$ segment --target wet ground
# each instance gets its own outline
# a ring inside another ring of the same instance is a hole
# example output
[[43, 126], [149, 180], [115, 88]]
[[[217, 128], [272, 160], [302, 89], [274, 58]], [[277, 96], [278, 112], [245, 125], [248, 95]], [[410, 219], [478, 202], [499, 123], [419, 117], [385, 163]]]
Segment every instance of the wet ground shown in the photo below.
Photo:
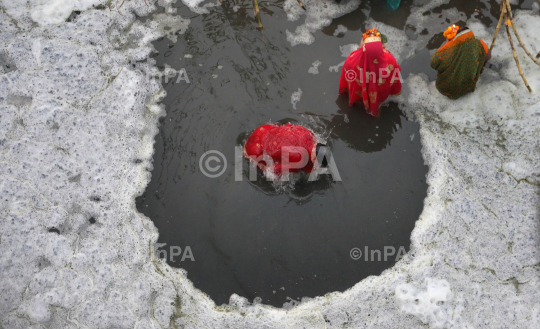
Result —
[[[224, 1], [221, 7], [213, 7], [210, 14], [198, 16], [179, 4], [179, 15], [192, 19], [189, 30], [174, 43], [167, 39], [157, 41], [155, 58], [159, 66], [169, 65], [176, 69], [185, 69], [190, 82], [172, 80], [165, 84], [168, 95], [163, 101], [168, 115], [161, 120], [160, 132], [156, 139], [152, 180], [143, 196], [137, 199], [137, 208], [153, 220], [160, 233], [159, 242], [168, 244], [160, 249], [171, 255], [169, 246], [179, 246], [183, 251], [168, 261], [171, 265], [185, 269], [197, 288], [210, 295], [218, 305], [227, 302], [233, 292], [251, 300], [260, 297], [263, 303], [280, 306], [287, 300], [345, 290], [369, 275], [377, 275], [394, 264], [396, 255], [378, 261], [377, 252], [387, 247], [409, 249], [410, 234], [422, 209], [427, 187], [425, 180], [427, 169], [422, 160], [418, 124], [406, 120], [395, 102], [384, 106], [380, 118], [368, 116], [361, 106], [350, 108], [346, 98], [338, 97], [339, 72], [330, 72], [329, 68], [343, 61], [339, 46], [358, 42], [368, 8], [371, 18], [406, 31], [412, 39], [417, 32], [405, 25], [411, 6], [427, 2], [405, 0], [397, 11], [393, 12], [381, 1], [365, 2], [354, 12], [337, 19], [329, 26], [315, 34], [316, 40], [312, 45], [291, 47], [284, 34], [287, 29], [292, 31], [304, 20], [288, 22], [280, 1], [260, 2], [264, 32], [258, 31], [250, 1], [234, 2]], [[261, 178], [253, 182], [248, 181], [246, 161], [241, 181], [236, 181], [234, 173], [235, 146], [241, 145], [252, 130], [267, 122], [296, 123], [307, 126], [326, 139], [331, 147], [342, 181], [334, 182], [326, 175], [316, 182], [298, 181], [295, 185], [278, 188]], [[434, 11], [454, 6], [469, 16], [478, 8], [482, 21], [489, 26], [497, 23], [498, 4], [494, 1], [469, 2], [453, 0]], [[432, 79], [436, 76], [429, 66], [429, 51], [442, 43], [442, 36], [436, 36], [416, 56], [401, 63], [404, 77], [411, 73], [425, 72]], [[223, 175], [217, 178], [208, 178], [199, 169], [199, 158], [207, 150], [218, 150], [224, 154], [229, 164]], [[351, 259], [351, 248], [359, 248], [365, 254], [358, 260]], [[315, 60], [322, 62], [316, 76], [307, 72]], [[293, 109], [291, 94], [301, 88], [301, 99]], [[333, 36], [338, 23], [350, 30], [343, 35]], [[527, 0], [519, 3], [525, 9], [533, 3]], [[188, 245], [193, 257], [184, 254]], [[365, 260], [366, 247], [370, 256]], [[390, 39], [387, 48], [392, 51]]]

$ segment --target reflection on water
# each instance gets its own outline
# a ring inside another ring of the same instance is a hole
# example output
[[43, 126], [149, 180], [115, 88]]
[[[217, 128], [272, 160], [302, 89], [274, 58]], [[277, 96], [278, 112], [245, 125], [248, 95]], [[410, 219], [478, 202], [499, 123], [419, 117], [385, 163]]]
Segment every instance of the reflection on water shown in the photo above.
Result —
[[[195, 286], [208, 294], [219, 304], [226, 303], [233, 292], [252, 300], [260, 296], [264, 303], [280, 306], [290, 298], [312, 297], [334, 291], [343, 291], [369, 275], [376, 275], [394, 264], [395, 258], [378, 261], [352, 260], [348, 252], [355, 247], [382, 250], [386, 246], [409, 248], [410, 234], [421, 211], [426, 191], [425, 176], [427, 169], [421, 157], [419, 138], [411, 140], [408, 136], [419, 133], [417, 124], [407, 121], [394, 102], [384, 107], [380, 118], [370, 117], [361, 107], [349, 108], [346, 99], [337, 96], [339, 73], [332, 72], [327, 68], [342, 61], [340, 46], [357, 42], [357, 36], [347, 33], [339, 38], [320, 32], [314, 45], [293, 47], [285, 40], [285, 29], [294, 30], [298, 23], [289, 22], [281, 9], [282, 1], [260, 2], [265, 30], [261, 34], [250, 10], [242, 9], [235, 12], [226, 1], [207, 15], [195, 15], [181, 5], [178, 13], [191, 20], [190, 29], [173, 45], [166, 39], [155, 43], [157, 65], [186, 70], [191, 83], [169, 81], [164, 87], [168, 94], [164, 101], [168, 115], [161, 120], [160, 132], [156, 139], [152, 179], [144, 194], [136, 200], [138, 209], [153, 220], [160, 233], [159, 242], [171, 246], [190, 247], [196, 261], [173, 259], [169, 264], [186, 269]], [[247, 159], [243, 162], [244, 173], [241, 181], [236, 181], [233, 166], [235, 162], [234, 147], [241, 145], [254, 129], [268, 122], [302, 124], [327, 141], [337, 165], [342, 181], [334, 182], [329, 175], [322, 175], [315, 183], [299, 176], [294, 182], [277, 186], [260, 177], [254, 182], [249, 181]], [[223, 176], [213, 179], [206, 177], [198, 168], [200, 155], [209, 150], [218, 150], [226, 156], [229, 165]], [[295, 111], [291, 103], [291, 94], [300, 87], [303, 93]], [[317, 75], [309, 74], [308, 70], [316, 60], [322, 62]], [[340, 22], [349, 27], [354, 18]], [[362, 10], [355, 14], [363, 21]]]
[[401, 123], [404, 119], [403, 114], [396, 103], [392, 102], [381, 107], [381, 117], [375, 118], [359, 107], [350, 107], [348, 104], [348, 97], [342, 96], [335, 101], [340, 108], [327, 125], [332, 132], [332, 137], [342, 139], [350, 148], [367, 153], [381, 151], [391, 144], [394, 133], [401, 128]]

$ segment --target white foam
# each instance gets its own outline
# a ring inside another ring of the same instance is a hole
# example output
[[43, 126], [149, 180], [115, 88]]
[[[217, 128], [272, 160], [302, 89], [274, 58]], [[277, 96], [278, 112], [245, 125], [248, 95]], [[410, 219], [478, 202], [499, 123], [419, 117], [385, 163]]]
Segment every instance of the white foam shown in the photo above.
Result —
[[314, 75], [319, 73], [318, 68], [322, 63], [321, 61], [317, 60], [312, 63], [312, 68], [311, 66], [308, 70], [308, 73], [313, 74], [315, 74]]
[[[97, 327], [132, 328], [138, 323], [147, 323], [146, 328], [159, 326], [160, 315], [149, 316], [151, 300], [155, 300], [160, 308], [174, 303], [174, 295], [169, 292], [153, 298], [151, 285], [171, 285], [153, 274], [146, 245], [156, 237], [153, 225], [134, 211], [132, 197], [143, 190], [149, 179], [147, 168], [151, 168], [152, 146], [158, 117], [164, 114], [161, 106], [156, 104], [159, 88], [158, 79], [145, 79], [158, 73], [151, 61], [144, 63], [136, 62], [147, 57], [152, 48], [149, 42], [160, 36], [159, 22], [154, 25], [131, 21], [129, 28], [125, 23], [130, 18], [108, 10], [88, 10], [81, 13], [74, 22], [24, 31], [31, 23], [31, 15], [38, 2], [25, 3], [14, 1], [6, 4], [6, 12], [18, 13], [15, 31], [8, 26], [0, 34], [0, 51], [16, 70], [0, 74], [0, 196], [0, 214], [2, 229], [0, 241], [0, 326], [7, 328], [24, 328], [48, 326], [71, 328], [74, 320], [79, 326]], [[151, 6], [126, 1], [126, 12], [150, 13]], [[42, 15], [40, 23], [55, 23]], [[90, 223], [89, 218], [94, 216], [95, 224]]]
[[305, 14], [306, 18], [303, 25], [297, 26], [295, 32], [286, 31], [287, 40], [294, 46], [301, 44], [310, 44], [314, 42], [315, 38], [313, 33], [331, 24], [332, 19], [353, 11], [359, 6], [361, 0], [351, 0], [342, 4], [338, 4], [330, 0], [307, 0], [303, 2], [307, 11], [302, 10], [295, 0], [287, 0], [284, 5], [284, 9], [287, 13], [289, 20], [297, 20], [300, 16]]
[[295, 21], [299, 19], [302, 15], [305, 15], [305, 11], [302, 9], [297, 0], [285, 0], [283, 6], [283, 8], [287, 15], [288, 20], [291, 21]]
[[345, 34], [348, 30], [345, 26], [340, 24], [340, 26], [339, 24], [335, 30], [333, 35], [336, 36], [340, 35], [341, 34]]
[[[359, 44], [353, 43], [351, 44], [347, 44], [339, 47], [341, 52], [341, 56], [346, 58], [347, 57], [354, 51], [358, 49], [359, 48]], [[330, 66], [329, 69], [330, 72], [336, 72], [340, 73], [341, 72], [340, 68], [344, 65], [345, 61], [343, 61], [334, 66]]]
[[66, 21], [73, 11], [79, 11], [86, 10], [101, 3], [101, 0], [52, 0], [36, 6], [32, 11], [31, 18], [41, 25], [45, 25], [58, 24]]
[[291, 104], [292, 104], [294, 109], [296, 110], [296, 105], [300, 100], [302, 95], [302, 91], [299, 87], [298, 91], [293, 92], [291, 96]]
[[182, 4], [183, 2], [189, 9], [195, 13], [200, 14], [207, 14], [210, 12], [208, 8], [214, 7], [216, 6], [220, 6], [220, 2], [218, 0], [214, 3], [207, 3], [202, 6], [199, 6], [206, 0], [182, 0]]
[[341, 72], [340, 68], [344, 66], [345, 61], [343, 61], [334, 66], [329, 66], [329, 71], [331, 72], [335, 72], [339, 73]]
[[351, 44], [347, 44], [343, 46], [340, 46], [341, 56], [344, 57], [348, 57], [351, 53], [359, 48], [359, 44], [353, 43]]
[[474, 328], [469, 324], [463, 321], [461, 314], [463, 307], [463, 301], [454, 299], [450, 288], [450, 284], [445, 280], [438, 280], [427, 278], [425, 279], [426, 290], [420, 290], [416, 285], [410, 284], [402, 284], [397, 286], [395, 292], [395, 296], [402, 312], [416, 316], [425, 324], [429, 324], [431, 328]]
[[183, 34], [187, 31], [190, 21], [189, 19], [185, 19], [178, 15], [170, 15], [165, 13], [161, 13], [154, 16], [154, 21], [158, 24], [159, 33], [166, 36], [170, 40], [173, 42], [177, 42], [177, 34]]

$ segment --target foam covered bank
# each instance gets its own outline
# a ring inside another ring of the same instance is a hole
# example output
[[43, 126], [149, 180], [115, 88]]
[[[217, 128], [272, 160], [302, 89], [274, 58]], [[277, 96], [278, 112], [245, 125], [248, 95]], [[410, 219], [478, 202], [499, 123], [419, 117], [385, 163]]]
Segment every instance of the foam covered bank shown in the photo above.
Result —
[[[344, 292], [307, 299], [292, 308], [276, 309], [232, 295], [229, 305], [218, 307], [188, 280], [182, 270], [171, 268], [151, 252], [159, 234], [151, 220], [138, 213], [133, 199], [144, 190], [151, 176], [153, 147], [159, 117], [166, 114], [159, 102], [164, 95], [158, 81], [145, 76], [160, 74], [148, 57], [153, 39], [166, 35], [173, 39], [188, 28], [189, 20], [176, 16], [168, 1], [159, 0], [166, 10], [145, 23], [135, 20], [134, 12], [143, 17], [156, 9], [154, 1], [125, 1], [120, 15], [94, 0], [0, 1], [0, 328], [426, 328], [540, 328], [539, 218], [540, 154], [540, 69], [518, 49], [518, 55], [533, 92], [526, 91], [514, 63], [510, 49], [503, 40], [495, 47], [492, 60], [501, 70], [485, 70], [475, 92], [454, 102], [447, 99], [422, 74], [406, 77], [406, 89], [398, 100], [410, 117], [420, 122], [424, 161], [429, 165], [429, 188], [423, 211], [412, 234], [411, 250], [401, 261], [378, 276], [369, 277]], [[303, 2], [313, 9], [301, 14], [288, 0], [284, 6], [292, 20], [307, 16], [296, 32], [287, 32], [290, 43], [313, 43], [313, 32], [359, 6], [355, 0], [341, 6], [316, 0]], [[422, 15], [428, 8], [448, 1], [433, 1], [414, 9], [408, 23], [429, 32], [415, 40], [408, 40], [405, 32], [382, 26], [399, 47], [396, 57], [403, 61], [425, 46], [431, 36], [442, 31], [431, 16]], [[540, 44], [540, 17], [537, 3], [532, 10], [515, 12], [515, 21], [527, 46], [537, 51]], [[474, 20], [468, 22], [478, 37], [489, 41], [493, 32]], [[195, 0], [185, 4], [202, 13], [217, 4], [201, 5]], [[461, 14], [455, 9], [447, 9], [444, 16], [459, 20]], [[67, 19], [75, 11], [81, 11], [77, 19]], [[372, 22], [378, 29], [383, 24]]]

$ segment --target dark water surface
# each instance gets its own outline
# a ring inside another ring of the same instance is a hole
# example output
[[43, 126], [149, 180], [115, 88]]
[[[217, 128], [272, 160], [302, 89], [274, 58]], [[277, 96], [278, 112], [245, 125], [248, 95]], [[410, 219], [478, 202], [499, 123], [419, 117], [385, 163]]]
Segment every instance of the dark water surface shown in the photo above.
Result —
[[[225, 1], [206, 15], [196, 15], [180, 4], [178, 14], [191, 19], [190, 29], [174, 44], [167, 39], [155, 42], [158, 66], [169, 65], [176, 69], [185, 68], [191, 83], [171, 82], [164, 85], [168, 95], [164, 100], [167, 112], [156, 139], [152, 179], [145, 193], [136, 200], [138, 209], [153, 220], [160, 233], [159, 242], [168, 244], [163, 250], [170, 251], [169, 246], [190, 247], [195, 261], [177, 255], [169, 264], [185, 269], [197, 288], [210, 295], [217, 304], [227, 303], [231, 294], [235, 293], [251, 300], [259, 296], [263, 303], [280, 306], [290, 298], [312, 297], [334, 291], [344, 291], [369, 275], [377, 275], [395, 263], [395, 256], [386, 260], [354, 260], [349, 256], [352, 248], [384, 251], [384, 246], [409, 249], [411, 232], [422, 209], [427, 187], [424, 179], [428, 169], [423, 163], [418, 124], [406, 120], [395, 102], [385, 106], [379, 119], [369, 116], [362, 107], [349, 108], [347, 99], [338, 96], [339, 73], [329, 71], [329, 67], [344, 61], [338, 46], [358, 42], [366, 17], [363, 10], [370, 8], [372, 18], [403, 30], [412, 5], [427, 2], [404, 0], [397, 12], [391, 12], [382, 1], [364, 2], [358, 10], [333, 21], [332, 25], [316, 33], [316, 40], [312, 45], [291, 47], [286, 38], [285, 30], [294, 31], [299, 22], [288, 22], [280, 1], [260, 2], [264, 32], [257, 30], [250, 1], [234, 2]], [[251, 131], [268, 121], [283, 123], [293, 122], [307, 126], [329, 141], [342, 181], [334, 182], [327, 175], [315, 182], [302, 181], [279, 190], [261, 178], [255, 182], [248, 181], [246, 161], [242, 181], [234, 181], [234, 147], [242, 144]], [[199, 157], [208, 150], [218, 150], [226, 156], [229, 167], [220, 178], [207, 178], [199, 169]], [[450, 1], [469, 16], [477, 7], [482, 10], [488, 25], [496, 23], [497, 3], [483, 0], [473, 7], [470, 1]], [[429, 67], [429, 50], [423, 49], [403, 67], [404, 74], [423, 72], [433, 75]], [[303, 93], [295, 111], [291, 103], [291, 94], [300, 87]], [[339, 23], [350, 29], [345, 35], [336, 37], [332, 34]], [[308, 74], [308, 70], [316, 59], [322, 62], [317, 75]], [[235, 4], [241, 6], [237, 13], [232, 9]], [[387, 47], [392, 51], [391, 39]]]

